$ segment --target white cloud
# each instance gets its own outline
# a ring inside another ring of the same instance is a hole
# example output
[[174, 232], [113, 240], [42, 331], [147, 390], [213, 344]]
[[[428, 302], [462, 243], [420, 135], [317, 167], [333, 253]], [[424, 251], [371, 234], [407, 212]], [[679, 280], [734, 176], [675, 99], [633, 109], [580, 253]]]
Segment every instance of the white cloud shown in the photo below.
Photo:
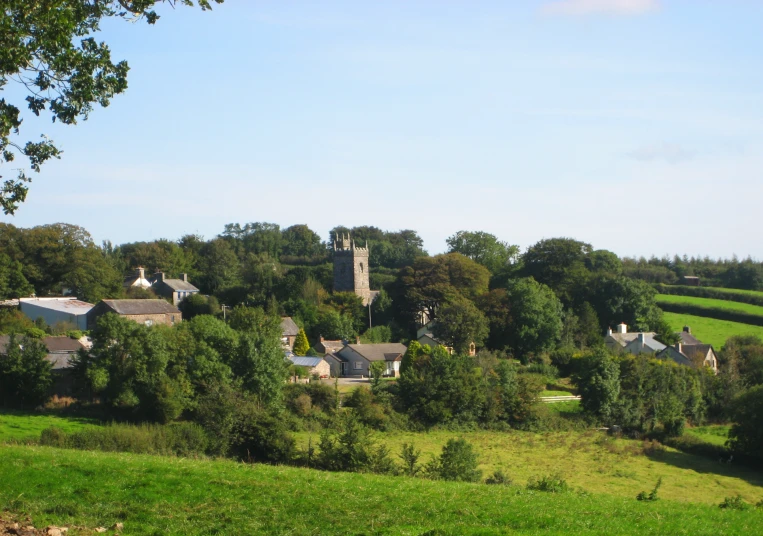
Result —
[[628, 16], [641, 15], [653, 11], [659, 8], [660, 0], [556, 0], [545, 4], [541, 9], [542, 13], [548, 15], [578, 15], [601, 14], [619, 15]]
[[674, 164], [688, 160], [694, 157], [695, 153], [677, 144], [671, 143], [657, 143], [643, 146], [628, 154], [631, 158], [642, 161], [662, 161]]

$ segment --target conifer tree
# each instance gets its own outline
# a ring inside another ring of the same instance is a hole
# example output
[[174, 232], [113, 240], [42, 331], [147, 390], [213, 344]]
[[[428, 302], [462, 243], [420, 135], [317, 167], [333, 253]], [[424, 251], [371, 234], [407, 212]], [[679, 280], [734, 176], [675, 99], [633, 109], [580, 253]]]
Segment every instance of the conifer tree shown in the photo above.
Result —
[[295, 340], [293, 351], [295, 355], [300, 356], [305, 356], [310, 347], [306, 334], [304, 330], [301, 327]]

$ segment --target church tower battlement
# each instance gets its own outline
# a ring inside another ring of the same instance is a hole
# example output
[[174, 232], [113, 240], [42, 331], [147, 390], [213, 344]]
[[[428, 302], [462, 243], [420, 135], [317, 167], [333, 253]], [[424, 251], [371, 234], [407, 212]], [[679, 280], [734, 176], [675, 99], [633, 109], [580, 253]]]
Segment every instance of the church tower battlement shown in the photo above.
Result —
[[369, 277], [369, 250], [367, 241], [365, 247], [358, 247], [348, 234], [343, 234], [333, 242], [334, 258], [334, 292], [353, 292], [362, 299], [364, 305], [368, 305], [371, 295]]

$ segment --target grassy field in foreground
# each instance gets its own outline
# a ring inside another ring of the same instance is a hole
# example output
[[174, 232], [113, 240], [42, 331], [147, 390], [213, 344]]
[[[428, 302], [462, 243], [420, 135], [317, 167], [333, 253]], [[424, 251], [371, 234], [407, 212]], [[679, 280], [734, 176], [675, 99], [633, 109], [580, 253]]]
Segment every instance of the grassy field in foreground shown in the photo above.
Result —
[[681, 304], [689, 304], [702, 307], [723, 309], [721, 310], [735, 311], [763, 317], [763, 307], [745, 303], [718, 299], [662, 294], [658, 294], [655, 298], [658, 304], [662, 303]]
[[[519, 487], [437, 482], [408, 478], [342, 473], [327, 473], [307, 469], [240, 464], [229, 461], [206, 461], [138, 455], [69, 451], [38, 447], [0, 446], [0, 509], [20, 515], [30, 515], [35, 526], [70, 525], [92, 528], [124, 523], [122, 534], [297, 534], [434, 534], [640, 534], [755, 534], [763, 524], [762, 509], [743, 511], [723, 510], [715, 506], [681, 503], [665, 500], [649, 503], [626, 498], [578, 493], [555, 494], [529, 491]], [[72, 528], [71, 536], [84, 532]]]
[[704, 343], [713, 345], [716, 350], [720, 349], [729, 337], [737, 335], [756, 335], [763, 338], [763, 327], [716, 319], [698, 316], [666, 312], [664, 314], [665, 320], [669, 323], [673, 331], [681, 331], [683, 327], [687, 325], [691, 327], [693, 334]]
[[[531, 478], [560, 472], [572, 486], [585, 491], [633, 498], [642, 490], [651, 489], [658, 478], [663, 477], [661, 496], [670, 500], [713, 504], [718, 502], [718, 498], [740, 494], [749, 501], [757, 502], [763, 499], [763, 473], [733, 464], [724, 464], [717, 461], [669, 449], [648, 455], [643, 452], [643, 442], [629, 439], [615, 439], [602, 432], [592, 430], [583, 432], [559, 432], [537, 433], [518, 431], [480, 431], [457, 433], [449, 431], [432, 431], [427, 433], [399, 432], [376, 433], [375, 440], [388, 446], [392, 455], [397, 458], [403, 443], [412, 443], [422, 451], [421, 461], [425, 462], [440, 451], [449, 438], [462, 437], [474, 445], [478, 455], [484, 477], [499, 469], [523, 486]], [[309, 435], [301, 432], [297, 437], [301, 446], [306, 448]], [[317, 435], [312, 438], [315, 445], [320, 440]]]
[[47, 414], [38, 414], [26, 412], [15, 412], [3, 409], [0, 413], [0, 442], [14, 440], [19, 441], [39, 439], [41, 431], [51, 426], [56, 426], [67, 432], [73, 432], [98, 423], [87, 419], [72, 417], [63, 417]]

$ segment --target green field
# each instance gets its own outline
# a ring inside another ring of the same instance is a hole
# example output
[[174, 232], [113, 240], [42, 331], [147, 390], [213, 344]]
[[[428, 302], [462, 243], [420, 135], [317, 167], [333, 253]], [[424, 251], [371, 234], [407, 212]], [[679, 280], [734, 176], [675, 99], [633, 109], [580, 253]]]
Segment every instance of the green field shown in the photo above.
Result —
[[545, 390], [541, 392], [540, 396], [543, 397], [569, 396], [574, 396], [573, 394], [567, 391], [549, 390]]
[[[535, 433], [519, 431], [481, 431], [457, 433], [449, 431], [433, 431], [428, 433], [396, 432], [377, 433], [375, 437], [378, 442], [387, 445], [393, 455], [399, 454], [403, 443], [412, 443], [422, 451], [422, 461], [428, 461], [432, 455], [438, 454], [449, 438], [462, 437], [474, 445], [479, 455], [480, 468], [486, 476], [499, 469], [523, 486], [531, 477], [560, 472], [572, 486], [592, 492], [633, 498], [641, 490], [652, 487], [659, 477], [664, 478], [660, 496], [670, 500], [714, 504], [717, 498], [739, 494], [751, 501], [763, 500], [763, 472], [751, 470], [741, 466], [721, 464], [713, 460], [683, 453], [670, 449], [661, 453], [645, 454], [643, 441], [611, 438], [602, 432], [591, 430], [582, 432], [561, 432]], [[301, 433], [297, 437], [301, 447], [307, 447], [309, 434]], [[315, 434], [312, 438], [315, 445], [319, 438]]]
[[39, 439], [41, 431], [51, 426], [56, 426], [67, 432], [73, 432], [98, 423], [92, 420], [73, 417], [63, 417], [54, 415], [23, 412], [14, 412], [4, 409], [0, 413], [0, 442], [35, 440]]
[[728, 438], [728, 433], [731, 426], [723, 425], [712, 425], [710, 426], [704, 426], [688, 428], [686, 429], [685, 434], [695, 436], [708, 443], [720, 446], [724, 446]]
[[306, 469], [257, 465], [249, 466], [229, 461], [210, 461], [136, 455], [59, 450], [41, 447], [1, 446], [0, 451], [0, 509], [17, 516], [29, 515], [36, 526], [75, 525], [67, 534], [91, 534], [92, 529], [124, 523], [122, 534], [287, 534], [291, 535], [350, 534], [539, 534], [756, 534], [763, 525], [762, 509], [743, 511], [723, 510], [715, 506], [724, 496], [713, 497], [712, 506], [665, 500], [649, 503], [636, 501], [633, 495], [624, 497], [576, 492], [554, 494], [527, 490], [523, 487], [437, 482], [401, 477], [322, 472]]
[[739, 302], [717, 299], [695, 297], [663, 294], [658, 294], [655, 298], [658, 304], [662, 303], [683, 304], [689, 304], [702, 307], [715, 308], [732, 311], [735, 311], [763, 317], [763, 307]]
[[693, 335], [704, 343], [713, 345], [716, 350], [720, 349], [729, 337], [737, 335], [756, 335], [763, 338], [763, 327], [716, 319], [698, 316], [675, 313], [665, 312], [664, 315], [665, 320], [669, 323], [673, 331], [681, 331], [683, 327], [687, 325], [691, 327]]

